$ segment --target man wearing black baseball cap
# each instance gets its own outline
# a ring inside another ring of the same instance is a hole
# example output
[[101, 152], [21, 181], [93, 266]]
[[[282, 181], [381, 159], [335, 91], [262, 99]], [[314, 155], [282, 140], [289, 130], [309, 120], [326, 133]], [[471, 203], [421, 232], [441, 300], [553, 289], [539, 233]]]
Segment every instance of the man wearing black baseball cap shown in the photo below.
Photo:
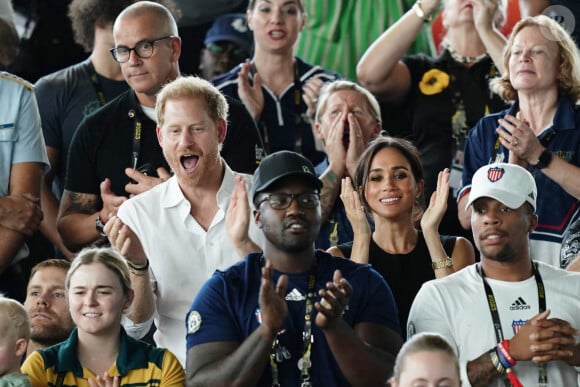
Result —
[[321, 225], [321, 212], [319, 191], [322, 187], [309, 160], [296, 152], [280, 151], [264, 158], [255, 173], [252, 192], [255, 222], [265, 235], [264, 253], [251, 253], [241, 262], [224, 271], [216, 271], [200, 290], [187, 316], [187, 363], [188, 385], [250, 385], [261, 386], [284, 385], [382, 385], [391, 374], [394, 357], [401, 345], [396, 308], [390, 289], [381, 276], [368, 265], [362, 265], [315, 250], [314, 243]]
[[302, 178], [304, 182], [307, 182], [318, 191], [322, 188], [322, 183], [316, 175], [312, 163], [307, 159], [298, 153], [289, 151], [281, 151], [272, 154], [264, 159], [255, 172], [253, 178], [253, 183], [252, 198], [255, 200], [257, 194], [268, 189], [272, 185], [288, 177], [298, 177]]

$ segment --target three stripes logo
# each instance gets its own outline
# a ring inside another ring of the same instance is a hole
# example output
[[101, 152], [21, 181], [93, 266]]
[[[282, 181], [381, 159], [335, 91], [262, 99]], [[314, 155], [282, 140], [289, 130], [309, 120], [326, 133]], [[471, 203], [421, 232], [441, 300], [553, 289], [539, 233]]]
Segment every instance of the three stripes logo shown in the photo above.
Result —
[[286, 297], [285, 298], [286, 301], [302, 301], [306, 300], [306, 298], [298, 289], [294, 288], [291, 292], [287, 293]]
[[522, 297], [518, 297], [511, 305], [509, 309], [513, 311], [514, 310], [524, 310], [531, 309], [531, 308]]

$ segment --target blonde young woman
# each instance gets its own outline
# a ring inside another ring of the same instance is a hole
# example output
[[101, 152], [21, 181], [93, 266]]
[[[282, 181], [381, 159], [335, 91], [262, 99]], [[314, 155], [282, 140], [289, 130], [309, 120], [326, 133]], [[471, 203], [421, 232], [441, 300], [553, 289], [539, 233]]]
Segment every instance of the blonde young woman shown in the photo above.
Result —
[[[425, 193], [428, 198], [436, 189], [438, 172], [449, 167], [452, 173], [452, 189], [458, 188], [462, 161], [462, 153], [467, 131], [484, 115], [504, 108], [505, 104], [499, 97], [490, 92], [488, 83], [502, 68], [501, 52], [505, 44], [505, 39], [498, 29], [504, 22], [505, 0], [417, 0], [412, 9], [407, 12], [369, 47], [358, 63], [357, 72], [359, 82], [383, 101], [400, 105], [410, 125], [413, 142], [420, 151], [422, 163], [425, 170]], [[423, 55], [404, 56], [425, 23], [431, 19], [441, 5], [443, 26], [446, 30], [442, 43], [442, 52], [437, 58]], [[447, 214], [442, 222], [442, 231], [449, 233], [464, 233], [457, 219], [457, 211], [451, 194]]]
[[183, 369], [175, 356], [168, 350], [154, 347], [146, 343], [130, 338], [121, 326], [121, 319], [125, 310], [130, 307], [133, 297], [130, 280], [130, 270], [122, 256], [109, 248], [88, 248], [81, 251], [74, 260], [67, 274], [65, 285], [72, 319], [77, 326], [66, 341], [44, 349], [38, 350], [28, 357], [21, 370], [28, 375], [34, 387], [61, 386], [100, 387], [143, 386], [183, 386], [185, 375]]
[[[385, 279], [390, 286], [397, 304], [402, 332], [406, 331], [407, 318], [413, 299], [423, 283], [431, 279], [443, 277], [474, 262], [474, 250], [470, 242], [464, 238], [439, 234], [438, 228], [445, 211], [449, 186], [449, 170], [444, 170], [439, 175], [436, 193], [432, 196], [428, 207], [421, 218], [424, 186], [423, 172], [417, 149], [407, 140], [390, 137], [379, 137], [370, 143], [359, 161], [354, 178], [354, 190], [348, 177], [343, 180], [341, 196], [354, 231], [354, 241], [328, 249], [332, 255], [348, 257], [358, 263], [370, 263]], [[375, 227], [372, 233], [366, 218], [366, 211], [371, 214]], [[420, 217], [421, 231], [415, 226]]]
[[439, 387], [461, 387], [459, 359], [448, 341], [442, 336], [436, 333], [423, 332], [415, 335], [406, 342], [402, 347], [397, 356], [393, 376], [389, 379], [390, 387], [415, 387], [417, 386], [428, 387], [434, 386]]

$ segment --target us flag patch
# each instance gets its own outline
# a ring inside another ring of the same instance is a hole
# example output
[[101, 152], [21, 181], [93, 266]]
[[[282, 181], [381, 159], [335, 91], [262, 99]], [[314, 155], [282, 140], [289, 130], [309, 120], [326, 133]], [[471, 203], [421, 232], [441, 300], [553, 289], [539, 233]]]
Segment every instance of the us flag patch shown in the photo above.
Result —
[[498, 167], [491, 167], [487, 172], [487, 176], [489, 181], [491, 182], [495, 182], [501, 179], [506, 171], [502, 168]]
[[516, 335], [520, 329], [527, 321], [523, 320], [516, 320], [512, 321], [512, 327], [514, 335]]

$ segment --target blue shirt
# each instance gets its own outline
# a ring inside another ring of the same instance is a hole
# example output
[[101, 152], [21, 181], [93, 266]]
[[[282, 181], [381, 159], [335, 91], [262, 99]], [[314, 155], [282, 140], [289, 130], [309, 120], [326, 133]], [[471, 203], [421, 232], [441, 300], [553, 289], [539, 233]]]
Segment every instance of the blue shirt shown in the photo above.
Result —
[[37, 162], [45, 164], [45, 171], [50, 167], [41, 130], [40, 118], [33, 86], [29, 83], [15, 76], [5, 72], [0, 72], [0, 198], [9, 195], [9, 182], [12, 165], [25, 162]]
[[[538, 193], [536, 209], [539, 220], [538, 224], [531, 234], [532, 252], [534, 259], [559, 266], [559, 255], [560, 245], [568, 225], [580, 216], [579, 201], [540, 171], [531, 166], [528, 167], [536, 182]], [[510, 152], [499, 143], [496, 129], [499, 125], [498, 120], [508, 114], [515, 116], [519, 109], [517, 103], [508, 109], [482, 118], [470, 132], [465, 146], [464, 167], [462, 179], [462, 187], [459, 193], [459, 198], [470, 191], [473, 174], [482, 166], [494, 162], [508, 162]], [[580, 166], [580, 106], [574, 104], [567, 98], [560, 95], [552, 126], [543, 131], [538, 138], [553, 155], [559, 157], [576, 166]], [[548, 250], [538, 250], [533, 247], [552, 245]]]
[[[304, 117], [307, 107], [302, 98], [302, 87], [306, 81], [317, 76], [324, 81], [330, 82], [342, 78], [338, 73], [325, 70], [318, 66], [311, 65], [296, 57], [295, 59], [297, 75], [295, 81], [287, 86], [280, 96], [276, 96], [265, 84], [261, 85], [264, 97], [264, 105], [258, 125], [261, 130], [267, 153], [271, 153], [281, 150], [297, 151], [312, 161], [314, 165], [322, 161], [325, 156], [324, 152], [316, 150], [312, 127], [308, 119]], [[241, 64], [212, 81], [223, 94], [240, 100], [237, 83], [238, 73], [241, 68]], [[249, 84], [253, 84], [254, 70], [251, 71]], [[296, 93], [300, 93], [299, 104], [295, 102]], [[301, 147], [296, 146], [297, 139], [300, 139]]]
[[[202, 343], [215, 342], [242, 342], [258, 328], [260, 316], [259, 302], [258, 298], [261, 280], [261, 253], [255, 253], [247, 256], [244, 260], [224, 271], [217, 271], [203, 286], [192, 305], [186, 321], [187, 329], [187, 349]], [[390, 288], [381, 276], [368, 265], [361, 265], [346, 259], [335, 257], [321, 251], [316, 251], [315, 295], [328, 281], [332, 281], [334, 270], [339, 269], [352, 286], [353, 291], [343, 317], [347, 324], [352, 327], [359, 323], [370, 322], [383, 325], [396, 332], [400, 332], [397, 309]], [[281, 345], [288, 349], [292, 357], [278, 365], [280, 383], [285, 386], [300, 386], [300, 372], [296, 364], [303, 351], [302, 335], [305, 313], [305, 296], [308, 286], [309, 272], [296, 274], [288, 274], [287, 300], [288, 312], [283, 332], [278, 337]], [[343, 386], [348, 385], [338, 366], [321, 330], [313, 323], [313, 332], [311, 380], [313, 386]], [[272, 386], [270, 367], [266, 367], [264, 373], [256, 386]], [[273, 279], [275, 284], [281, 273], [274, 270]], [[317, 295], [315, 301], [320, 301]]]

